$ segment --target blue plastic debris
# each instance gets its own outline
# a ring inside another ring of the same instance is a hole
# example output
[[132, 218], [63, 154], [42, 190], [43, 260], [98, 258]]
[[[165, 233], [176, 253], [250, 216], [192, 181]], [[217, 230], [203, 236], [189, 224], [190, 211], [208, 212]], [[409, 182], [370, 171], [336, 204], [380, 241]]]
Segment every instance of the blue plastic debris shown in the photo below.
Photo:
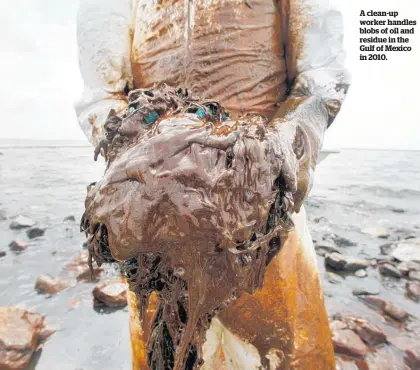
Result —
[[196, 115], [201, 118], [205, 118], [206, 115], [203, 109], [199, 108], [201, 109], [199, 109], [196, 111]]
[[143, 122], [146, 124], [153, 124], [159, 117], [159, 116], [156, 112], [152, 112], [147, 115], [147, 116], [143, 118]]
[[133, 107], [129, 107], [129, 113], [133, 113], [135, 110], [135, 108]]

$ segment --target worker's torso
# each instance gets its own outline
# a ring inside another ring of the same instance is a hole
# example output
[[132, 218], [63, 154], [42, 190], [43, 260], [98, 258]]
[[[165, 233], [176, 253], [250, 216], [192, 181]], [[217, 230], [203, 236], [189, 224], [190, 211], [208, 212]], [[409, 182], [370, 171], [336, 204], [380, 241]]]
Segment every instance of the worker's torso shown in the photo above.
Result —
[[276, 104], [284, 99], [286, 88], [286, 72], [281, 31], [280, 16], [272, 0], [138, 0], [134, 10], [132, 56], [132, 66], [135, 87], [150, 87], [159, 82], [165, 82], [174, 87], [185, 87], [194, 94], [204, 98], [217, 99], [228, 109], [234, 112], [258, 112], [271, 117], [277, 108]]

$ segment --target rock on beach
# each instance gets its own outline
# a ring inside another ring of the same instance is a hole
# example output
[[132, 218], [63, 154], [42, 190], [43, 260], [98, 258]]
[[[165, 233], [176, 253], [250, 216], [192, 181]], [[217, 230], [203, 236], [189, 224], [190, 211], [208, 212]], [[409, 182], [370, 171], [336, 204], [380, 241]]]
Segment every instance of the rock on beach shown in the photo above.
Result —
[[390, 253], [396, 260], [403, 262], [407, 262], [416, 261], [420, 262], [420, 238], [411, 238], [413, 239], [408, 239], [398, 243], [397, 247]]
[[28, 218], [24, 216], [18, 216], [11, 222], [10, 227], [12, 229], [18, 229], [27, 228], [31, 227], [35, 225], [35, 222], [29, 218]]
[[44, 235], [46, 229], [43, 229], [35, 227], [27, 230], [26, 233], [29, 239], [33, 239]]
[[28, 311], [23, 309], [11, 307], [0, 307], [0, 369], [5, 370], [18, 370], [25, 369], [28, 365], [33, 354], [39, 349], [43, 341], [53, 333], [45, 328], [44, 317], [40, 314]]
[[16, 252], [20, 252], [26, 249], [27, 249], [28, 245], [23, 241], [19, 239], [15, 239], [9, 244], [9, 248], [14, 251]]
[[75, 222], [76, 220], [75, 216], [74, 215], [70, 215], [70, 216], [65, 217], [63, 221], [64, 222], [70, 221], [71, 222]]
[[387, 342], [387, 338], [385, 334], [381, 328], [376, 325], [369, 323], [365, 321], [360, 321], [358, 324], [357, 321], [354, 329], [361, 339], [370, 346], [375, 346]]
[[420, 299], [420, 282], [416, 281], [412, 281], [414, 282], [406, 282], [406, 289], [409, 296], [416, 301], [419, 301]]
[[127, 305], [127, 293], [125, 284], [119, 281], [110, 281], [99, 284], [95, 287], [92, 292], [94, 299], [94, 306], [107, 306], [112, 308], [116, 308], [123, 307]]
[[325, 262], [326, 266], [330, 267], [336, 270], [349, 271], [355, 271], [366, 268], [370, 265], [368, 261], [348, 256], [343, 255], [338, 253], [333, 253], [326, 255]]
[[358, 335], [353, 331], [349, 329], [342, 329], [333, 331], [332, 339], [334, 347], [335, 353], [344, 355], [352, 357], [364, 358], [368, 352], [368, 348]]
[[66, 282], [58, 278], [55, 278], [48, 274], [46, 274], [38, 276], [35, 284], [35, 288], [39, 293], [52, 295], [57, 293], [69, 287], [69, 283]]
[[382, 298], [371, 296], [363, 297], [363, 301], [368, 305], [376, 308], [395, 320], [402, 322], [406, 320], [409, 316], [407, 311], [396, 306], [392, 303], [388, 301], [383, 300]]
[[398, 279], [402, 277], [402, 275], [400, 271], [395, 267], [392, 265], [388, 263], [386, 263], [379, 266], [379, 270], [382, 275], [393, 277]]

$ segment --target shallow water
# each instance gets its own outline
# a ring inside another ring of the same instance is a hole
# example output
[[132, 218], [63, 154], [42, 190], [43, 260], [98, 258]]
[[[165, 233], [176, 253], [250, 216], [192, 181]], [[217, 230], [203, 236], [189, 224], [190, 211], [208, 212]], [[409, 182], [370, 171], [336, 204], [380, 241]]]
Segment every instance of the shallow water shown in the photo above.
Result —
[[[35, 293], [34, 286], [36, 277], [43, 273], [60, 276], [63, 266], [82, 250], [84, 235], [79, 233], [78, 222], [83, 211], [86, 185], [100, 178], [104, 167], [103, 161], [93, 162], [93, 148], [76, 143], [47, 143], [48, 147], [37, 147], [38, 143], [20, 143], [20, 147], [15, 147], [16, 143], [0, 142], [0, 200], [0, 209], [6, 213], [8, 219], [0, 222], [0, 250], [6, 250], [7, 256], [0, 259], [0, 305], [17, 305], [45, 314], [49, 325], [60, 328], [50, 339], [32, 365], [41, 370], [59, 369], [130, 369], [130, 356], [127, 308], [107, 314], [93, 310], [91, 293], [94, 283], [81, 283], [51, 298]], [[391, 229], [404, 228], [415, 235], [420, 235], [420, 152], [346, 151], [328, 156], [317, 169], [314, 188], [307, 202], [307, 211], [311, 220], [323, 215], [328, 221], [310, 222], [314, 239], [319, 239], [326, 233], [334, 232], [355, 242], [356, 246], [341, 248], [344, 254], [365, 257], [376, 257], [379, 253], [379, 245], [387, 242], [361, 233], [362, 228], [383, 225]], [[414, 316], [420, 317], [420, 304], [415, 303], [404, 296], [404, 282], [390, 281], [380, 278], [374, 269], [368, 269], [369, 278], [363, 279], [346, 275], [344, 283], [337, 285], [331, 284], [323, 278], [323, 284], [327, 297], [327, 306], [331, 314], [341, 311], [368, 316], [375, 322], [382, 320], [350, 293], [356, 287], [377, 286], [381, 292], [381, 296], [408, 310]], [[29, 249], [18, 255], [8, 250], [7, 246], [13, 238], [27, 239], [24, 231], [9, 229], [10, 219], [17, 215], [28, 216], [47, 229], [43, 237], [29, 241]], [[323, 259], [319, 256], [319, 266], [322, 278], [325, 273]], [[64, 218], [70, 215], [76, 216], [76, 222], [63, 222]], [[386, 330], [393, 332], [394, 328], [390, 325]]]
[[[60, 369], [65, 370], [86, 369], [129, 369], [131, 364], [127, 313], [126, 309], [109, 314], [99, 314], [93, 309], [91, 292], [95, 283], [81, 283], [51, 298], [39, 294], [34, 290], [35, 278], [42, 273], [48, 273], [58, 277], [62, 272], [63, 265], [74, 257], [76, 253], [81, 251], [84, 235], [80, 233], [78, 223], [84, 209], [84, 200], [86, 192], [86, 185], [100, 177], [103, 170], [103, 163], [94, 163], [91, 147], [51, 148], [28, 148], [0, 149], [3, 154], [0, 158], [0, 208], [5, 211], [8, 217], [23, 214], [38, 222], [41, 227], [48, 227], [43, 237], [28, 242], [29, 246], [27, 250], [17, 255], [7, 250], [7, 256], [0, 259], [0, 305], [18, 305], [46, 315], [49, 325], [60, 328], [50, 339], [39, 357], [36, 368], [42, 370]], [[6, 250], [9, 242], [16, 237], [27, 240], [25, 232], [9, 229], [10, 220], [0, 222], [0, 231], [1, 249]], [[76, 222], [62, 222], [69, 215], [76, 216]]]
[[[368, 259], [381, 257], [379, 246], [409, 235], [420, 236], [420, 152], [348, 150], [344, 150], [337, 154], [332, 154], [317, 168], [315, 184], [306, 205], [311, 233], [314, 240], [321, 240], [323, 235], [327, 235], [332, 232], [355, 243], [357, 245], [338, 248], [343, 254]], [[379, 296], [408, 311], [413, 317], [420, 318], [420, 304], [408, 298], [405, 294], [405, 279], [383, 278], [375, 268], [367, 268], [368, 278], [360, 278], [350, 274], [341, 274], [345, 280], [340, 284], [332, 284], [327, 280], [324, 258], [318, 256], [318, 263], [328, 311], [330, 316], [337, 313], [358, 315], [380, 326], [391, 339], [401, 334], [394, 324], [385, 321], [383, 317], [363, 304], [359, 298], [352, 295], [352, 290], [358, 288], [379, 290]], [[390, 232], [389, 239], [382, 239], [363, 233], [362, 229], [382, 226]], [[408, 326], [418, 334], [418, 322], [413, 322]], [[315, 222], [321, 215], [327, 219], [319, 222]]]

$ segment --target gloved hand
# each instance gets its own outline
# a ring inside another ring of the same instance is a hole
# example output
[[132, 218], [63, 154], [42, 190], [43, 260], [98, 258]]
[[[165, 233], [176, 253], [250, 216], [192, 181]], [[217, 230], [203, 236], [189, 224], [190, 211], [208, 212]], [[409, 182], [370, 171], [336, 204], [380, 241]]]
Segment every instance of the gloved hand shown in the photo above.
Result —
[[280, 120], [274, 121], [277, 133], [277, 144], [283, 158], [282, 168], [280, 177], [287, 189], [293, 193], [293, 203], [289, 211], [294, 212], [299, 212], [301, 206], [312, 186], [313, 170], [309, 164], [310, 163], [311, 153], [305, 152], [305, 140], [303, 131], [294, 121]]
[[[287, 188], [292, 192], [294, 204], [290, 211], [299, 212], [303, 202], [311, 190], [313, 183], [314, 172], [317, 162], [327, 124], [327, 120], [320, 120], [316, 117], [323, 116], [328, 116], [329, 108], [318, 97], [310, 97], [306, 98], [293, 98], [287, 102], [288, 104], [278, 114], [279, 118], [275, 118], [271, 123], [276, 129], [277, 135], [276, 151], [280, 151], [283, 158], [283, 162], [281, 174], [281, 178]], [[297, 105], [299, 108], [295, 109]]]

